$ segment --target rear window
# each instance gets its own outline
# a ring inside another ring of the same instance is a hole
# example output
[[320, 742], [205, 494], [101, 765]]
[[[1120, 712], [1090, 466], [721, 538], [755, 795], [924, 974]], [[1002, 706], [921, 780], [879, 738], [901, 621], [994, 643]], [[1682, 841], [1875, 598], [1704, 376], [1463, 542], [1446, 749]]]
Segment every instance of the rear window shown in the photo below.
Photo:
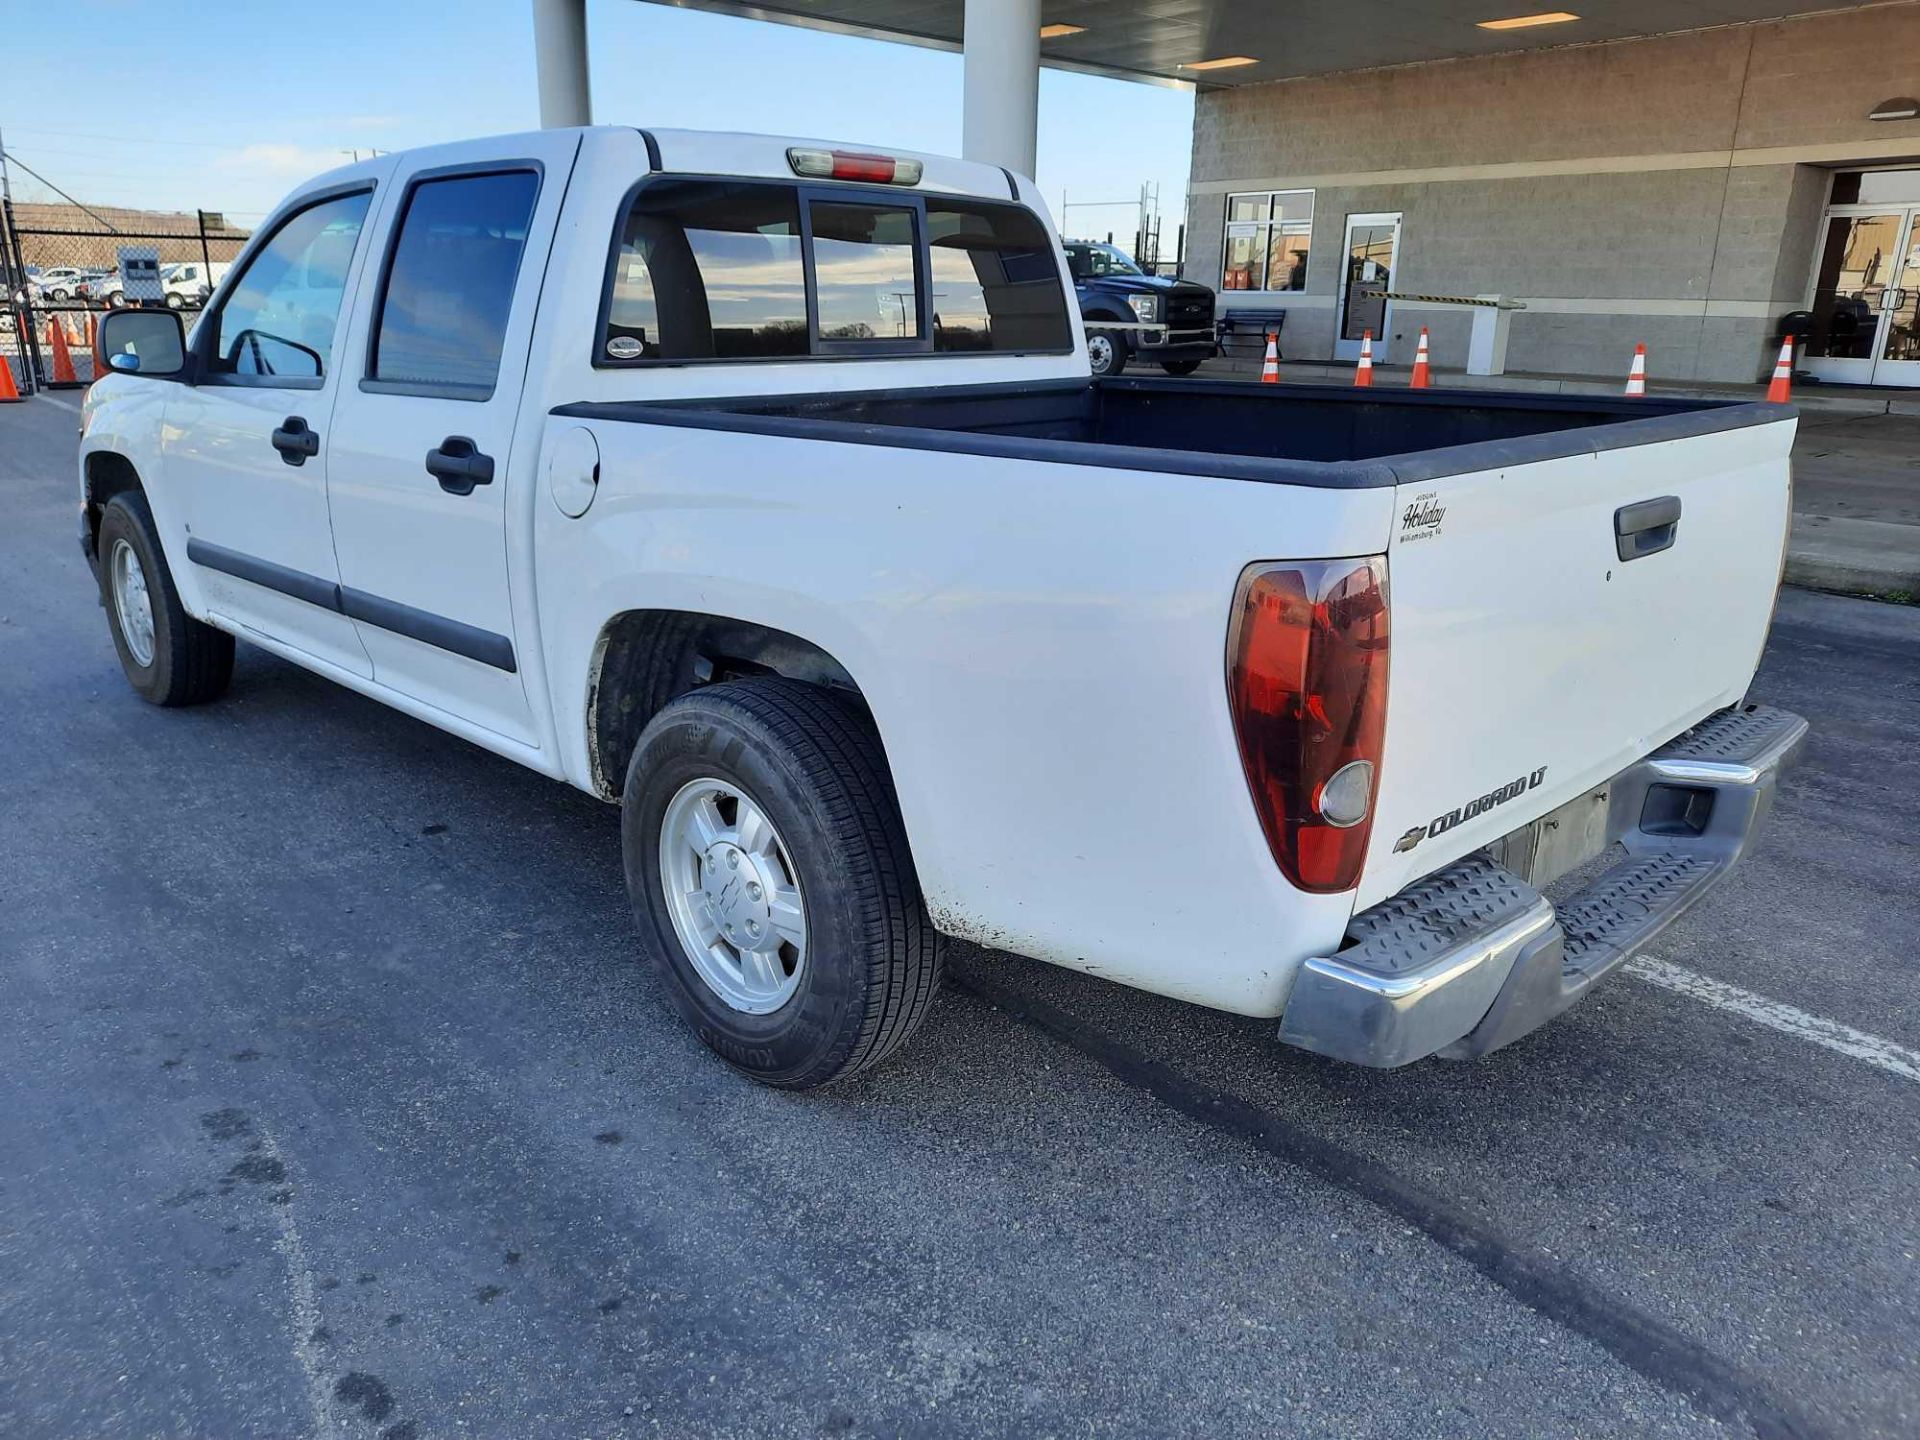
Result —
[[934, 349], [949, 351], [1062, 351], [1072, 348], [1071, 331], [1051, 239], [1035, 214], [1014, 206], [929, 200], [926, 224], [930, 247]]
[[806, 293], [798, 197], [791, 187], [671, 180], [647, 185], [630, 208], [616, 258], [602, 356], [613, 361], [775, 358], [808, 354]]
[[1015, 205], [776, 184], [674, 178], [648, 181], [639, 188], [622, 223], [613, 258], [595, 364], [608, 365], [964, 351], [1068, 351], [1071, 329], [1050, 237], [1035, 215]]
[[916, 211], [905, 207], [833, 202], [812, 204], [813, 272], [817, 309], [817, 337], [822, 341], [911, 340], [919, 338], [922, 291], [917, 274]]

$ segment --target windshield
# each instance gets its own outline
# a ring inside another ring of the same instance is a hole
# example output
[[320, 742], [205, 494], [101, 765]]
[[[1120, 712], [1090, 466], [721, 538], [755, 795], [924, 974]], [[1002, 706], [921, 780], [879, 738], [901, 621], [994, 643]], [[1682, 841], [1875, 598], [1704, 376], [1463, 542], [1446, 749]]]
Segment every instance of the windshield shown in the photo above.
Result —
[[1096, 278], [1115, 275], [1139, 276], [1144, 273], [1128, 255], [1112, 245], [1074, 241], [1065, 246], [1071, 272], [1075, 279]]

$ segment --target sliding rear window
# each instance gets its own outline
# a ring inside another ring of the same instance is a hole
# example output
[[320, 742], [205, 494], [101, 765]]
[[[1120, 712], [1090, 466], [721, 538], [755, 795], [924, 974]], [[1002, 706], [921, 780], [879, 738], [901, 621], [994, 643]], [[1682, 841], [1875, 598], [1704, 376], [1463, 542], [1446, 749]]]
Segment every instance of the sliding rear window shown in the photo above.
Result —
[[615, 245], [594, 364], [608, 366], [783, 358], [879, 357], [954, 351], [1063, 352], [1071, 348], [1071, 328], [1050, 238], [1035, 215], [1017, 206], [867, 189], [663, 177], [645, 182], [633, 194]]

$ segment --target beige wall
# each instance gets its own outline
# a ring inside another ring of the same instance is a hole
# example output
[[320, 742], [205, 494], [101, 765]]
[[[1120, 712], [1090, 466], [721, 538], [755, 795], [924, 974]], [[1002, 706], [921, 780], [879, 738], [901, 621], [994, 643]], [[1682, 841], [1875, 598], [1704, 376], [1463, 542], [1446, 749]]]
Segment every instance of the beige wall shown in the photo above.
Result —
[[[1226, 293], [1222, 306], [1288, 308], [1282, 349], [1299, 359], [1330, 356], [1345, 215], [1396, 210], [1404, 215], [1397, 289], [1447, 294], [1501, 293], [1531, 302], [1514, 318], [1508, 368], [1590, 374], [1622, 372], [1635, 342], [1647, 342], [1655, 376], [1751, 381], [1772, 361], [1768, 341], [1778, 314], [1802, 305], [1830, 169], [1849, 164], [1920, 161], [1920, 122], [1869, 122], [1874, 102], [1920, 90], [1920, 2], [1689, 34], [1207, 91], [1196, 98], [1187, 273], [1217, 285], [1227, 193], [1308, 186], [1316, 191], [1312, 253], [1304, 295]], [[1390, 358], [1407, 361], [1420, 324], [1430, 325], [1440, 364], [1465, 363], [1466, 311], [1397, 306]]]

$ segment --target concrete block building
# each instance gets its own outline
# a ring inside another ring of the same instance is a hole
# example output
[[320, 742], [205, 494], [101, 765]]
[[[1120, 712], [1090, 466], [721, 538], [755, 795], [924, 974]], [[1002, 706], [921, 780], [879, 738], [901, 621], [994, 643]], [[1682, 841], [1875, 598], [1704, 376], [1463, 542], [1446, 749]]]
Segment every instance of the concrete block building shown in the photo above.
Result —
[[1811, 309], [1816, 325], [1802, 363], [1839, 381], [1920, 384], [1920, 229], [1920, 119], [1873, 120], [1876, 107], [1920, 86], [1920, 5], [1895, 5], [1657, 36], [1202, 90], [1197, 96], [1186, 272], [1223, 290], [1222, 305], [1285, 310], [1284, 352], [1298, 358], [1351, 358], [1364, 327], [1387, 339], [1391, 359], [1409, 362], [1420, 325], [1430, 327], [1437, 363], [1464, 364], [1470, 311], [1457, 305], [1371, 299], [1374, 294], [1505, 295], [1526, 304], [1511, 317], [1509, 369], [1579, 374], [1622, 374], [1636, 343], [1646, 343], [1655, 374], [1681, 380], [1754, 381], [1773, 363], [1783, 315]]
[[[1773, 361], [1784, 316], [1811, 313], [1801, 364], [1826, 381], [1920, 386], [1920, 0], [1849, 4], [1804, 0], [1568, 0], [1577, 10], [1527, 11], [1532, 0], [820, 0], [665, 0], [676, 4], [965, 52], [965, 153], [1031, 174], [1040, 65], [1197, 88], [1184, 272], [1221, 289], [1223, 308], [1284, 315], [1283, 352], [1293, 359], [1354, 359], [1367, 329], [1390, 361], [1407, 363], [1421, 326], [1431, 329], [1437, 364], [1465, 365], [1473, 310], [1430, 297], [1502, 297], [1509, 302], [1505, 367], [1567, 375], [1621, 375], [1636, 343], [1647, 344], [1654, 376], [1677, 381], [1756, 381]], [[555, 124], [586, 118], [584, 0], [534, 0], [544, 114]]]

